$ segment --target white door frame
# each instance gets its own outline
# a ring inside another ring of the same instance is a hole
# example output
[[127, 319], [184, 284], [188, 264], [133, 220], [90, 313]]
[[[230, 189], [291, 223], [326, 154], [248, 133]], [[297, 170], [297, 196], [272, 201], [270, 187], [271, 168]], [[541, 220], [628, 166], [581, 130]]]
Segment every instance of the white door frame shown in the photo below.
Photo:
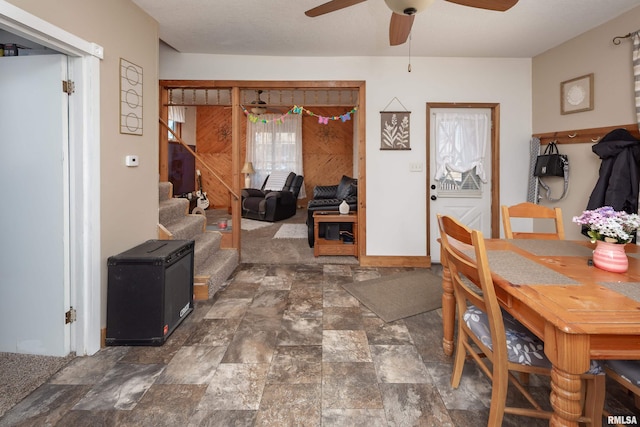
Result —
[[[500, 103], [452, 103], [428, 102], [426, 109], [426, 164], [430, 165], [431, 109], [480, 108], [490, 109], [491, 113], [491, 234], [490, 238], [499, 238], [500, 230], [499, 226], [500, 216], [500, 211], [499, 207], [500, 199], [500, 145], [499, 141], [500, 127]], [[426, 187], [427, 191], [426, 204], [426, 221], [427, 225], [426, 230], [427, 257], [430, 264], [432, 251], [440, 251], [440, 247], [434, 248], [431, 247], [430, 217], [431, 202], [429, 193], [431, 188], [431, 170], [426, 175]]]
[[68, 246], [70, 259], [66, 260], [70, 270], [70, 303], [77, 311], [77, 322], [71, 326], [71, 350], [78, 355], [90, 355], [100, 350], [101, 276], [100, 215], [100, 61], [103, 57], [103, 48], [97, 44], [86, 41], [51, 24], [5, 1], [0, 0], [0, 28], [66, 55], [69, 57], [69, 77], [75, 81], [75, 93], [70, 97], [69, 112], [69, 157], [70, 225]]

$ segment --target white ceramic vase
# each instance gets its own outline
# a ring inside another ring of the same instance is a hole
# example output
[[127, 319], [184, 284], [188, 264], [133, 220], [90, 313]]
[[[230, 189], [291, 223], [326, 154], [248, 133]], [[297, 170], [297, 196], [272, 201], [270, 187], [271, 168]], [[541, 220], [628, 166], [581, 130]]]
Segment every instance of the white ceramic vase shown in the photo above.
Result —
[[347, 200], [343, 200], [341, 204], [339, 206], [339, 213], [345, 215], [349, 213], [349, 204], [345, 201]]

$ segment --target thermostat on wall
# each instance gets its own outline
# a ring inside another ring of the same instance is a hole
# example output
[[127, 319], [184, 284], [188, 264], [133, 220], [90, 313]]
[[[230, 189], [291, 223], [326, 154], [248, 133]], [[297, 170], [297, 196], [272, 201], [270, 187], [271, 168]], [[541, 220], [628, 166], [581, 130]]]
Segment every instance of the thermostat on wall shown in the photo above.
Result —
[[139, 160], [137, 155], [127, 155], [125, 159], [125, 162], [126, 166], [131, 167], [137, 167], [139, 164]]

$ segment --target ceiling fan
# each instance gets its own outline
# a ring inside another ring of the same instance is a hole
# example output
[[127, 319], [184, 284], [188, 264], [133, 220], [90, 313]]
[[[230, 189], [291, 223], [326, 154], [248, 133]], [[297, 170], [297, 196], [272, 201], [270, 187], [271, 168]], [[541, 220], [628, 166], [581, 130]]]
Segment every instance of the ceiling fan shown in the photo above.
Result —
[[[406, 42], [411, 31], [412, 26], [416, 13], [420, 12], [436, 0], [384, 0], [387, 5], [392, 11], [389, 30], [390, 45], [394, 46], [402, 44]], [[483, 9], [498, 11], [506, 11], [516, 4], [519, 0], [445, 0], [455, 4]], [[321, 5], [306, 11], [304, 14], [310, 17], [315, 17], [349, 7], [367, 0], [332, 0]]]
[[250, 110], [252, 114], [257, 115], [268, 113], [268, 112], [276, 114], [284, 114], [285, 110], [284, 112], [281, 108], [276, 108], [276, 106], [267, 104], [268, 103], [261, 99], [261, 94], [265, 91], [261, 90], [255, 90], [256, 95], [256, 99], [250, 103]]
[[252, 107], [251, 112], [256, 115], [258, 115], [265, 114], [267, 111], [266, 102], [261, 99], [260, 95], [261, 95], [263, 91], [261, 90], [256, 90], [256, 100], [252, 101], [251, 104]]

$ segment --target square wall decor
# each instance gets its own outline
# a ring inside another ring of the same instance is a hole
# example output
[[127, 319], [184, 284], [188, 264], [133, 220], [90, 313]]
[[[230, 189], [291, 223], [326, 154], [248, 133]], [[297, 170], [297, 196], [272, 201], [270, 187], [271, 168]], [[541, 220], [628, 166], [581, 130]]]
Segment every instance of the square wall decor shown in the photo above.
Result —
[[399, 112], [383, 111], [381, 113], [381, 143], [380, 150], [411, 150], [410, 145], [410, 112], [406, 111]]
[[561, 115], [592, 110], [594, 109], [594, 99], [593, 95], [594, 91], [594, 73], [575, 78], [561, 83]]

